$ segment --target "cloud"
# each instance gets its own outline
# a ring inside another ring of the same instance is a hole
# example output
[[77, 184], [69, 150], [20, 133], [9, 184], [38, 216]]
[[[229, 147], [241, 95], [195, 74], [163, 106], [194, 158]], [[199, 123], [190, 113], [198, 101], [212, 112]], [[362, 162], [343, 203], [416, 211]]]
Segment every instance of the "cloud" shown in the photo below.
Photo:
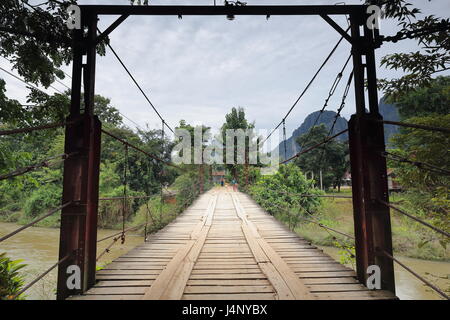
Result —
[[[274, 15], [268, 20], [263, 16], [239, 16], [232, 22], [223, 17], [205, 17], [185, 16], [181, 21], [176, 17], [135, 16], [129, 18], [111, 34], [112, 45], [159, 111], [173, 128], [182, 119], [194, 124], [201, 122], [208, 126], [220, 127], [224, 121], [225, 115], [233, 107], [241, 106], [245, 108], [249, 121], [255, 121], [258, 128], [274, 128], [291, 106], [339, 38], [338, 34], [319, 17], [305, 16], [280, 17]], [[142, 126], [147, 123], [153, 128], [159, 128], [161, 122], [123, 69], [108, 49], [106, 57], [97, 57], [97, 73], [96, 93], [109, 97], [115, 107]], [[350, 47], [344, 40], [340, 47], [286, 121], [288, 134], [300, 125], [308, 114], [321, 108], [330, 87], [338, 71], [349, 54]], [[389, 52], [413, 50], [414, 44], [407, 41], [395, 45], [387, 44], [377, 51], [377, 59]], [[24, 101], [27, 93], [23, 85], [8, 78], [8, 95]], [[445, 12], [449, 5], [439, 2], [425, 3], [416, 0], [415, 3], [431, 12]], [[329, 105], [328, 110], [337, 110], [349, 70]], [[213, 1], [155, 1], [151, 4], [212, 4]], [[352, 87], [343, 115], [347, 117], [355, 111]], [[83, 0], [81, 4], [128, 4], [128, 0], [116, 1]], [[396, 33], [395, 24], [382, 22], [382, 33], [391, 34]], [[99, 25], [103, 31], [116, 17], [100, 17]], [[378, 75], [382, 77], [396, 74], [378, 67]], [[248, 4], [270, 4], [274, 1], [249, 1]], [[332, 4], [336, 1], [309, 1], [313, 4]], [[346, 27], [346, 21], [341, 17], [335, 17], [337, 22]], [[306, 4], [303, 0], [289, 1], [289, 4]], [[361, 4], [360, 0], [355, 0], [347, 4]], [[70, 65], [65, 70], [70, 74]], [[69, 78], [64, 82], [70, 86]], [[3, 60], [0, 65], [7, 66]]]

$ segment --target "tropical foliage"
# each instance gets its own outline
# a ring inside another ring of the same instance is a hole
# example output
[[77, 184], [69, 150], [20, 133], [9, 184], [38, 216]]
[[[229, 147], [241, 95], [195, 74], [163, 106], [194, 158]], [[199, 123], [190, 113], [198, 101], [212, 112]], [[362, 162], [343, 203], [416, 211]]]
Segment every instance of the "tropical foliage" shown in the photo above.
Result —
[[303, 217], [314, 214], [321, 203], [320, 198], [312, 196], [305, 197], [299, 196], [304, 194], [309, 195], [321, 194], [321, 191], [313, 188], [313, 181], [306, 179], [303, 172], [293, 163], [285, 165], [281, 165], [278, 171], [272, 175], [264, 175], [260, 176], [256, 183], [250, 187], [250, 193], [255, 201], [270, 213], [284, 222], [292, 229], [296, 227]]
[[[0, 300], [5, 300], [10, 299], [16, 295], [22, 288], [24, 284], [23, 274], [19, 271], [27, 265], [21, 263], [21, 260], [12, 260], [6, 256], [6, 253], [0, 253]], [[20, 299], [21, 295], [17, 298]]]

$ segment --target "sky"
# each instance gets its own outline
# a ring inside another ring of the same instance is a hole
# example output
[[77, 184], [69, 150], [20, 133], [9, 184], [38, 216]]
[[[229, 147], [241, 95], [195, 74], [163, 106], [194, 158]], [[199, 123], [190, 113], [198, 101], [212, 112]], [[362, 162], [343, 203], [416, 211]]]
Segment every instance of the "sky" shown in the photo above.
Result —
[[[257, 128], [271, 130], [279, 123], [340, 37], [338, 33], [319, 17], [311, 16], [294, 16], [290, 17], [272, 16], [267, 21], [265, 16], [237, 16], [234, 22], [220, 16], [207, 17], [185, 16], [181, 20], [176, 17], [136, 16], [127, 18], [110, 36], [110, 43], [129, 69], [169, 125], [173, 128], [183, 119], [194, 125], [204, 124], [213, 128], [220, 128], [232, 107], [244, 107], [248, 121], [254, 121]], [[112, 106], [142, 127], [161, 128], [161, 122], [114, 56], [108, 49], [106, 56], [97, 56], [96, 83], [96, 93], [110, 98]], [[311, 87], [286, 120], [286, 128], [288, 137], [301, 124], [307, 115], [322, 108], [331, 85], [350, 52], [350, 45], [344, 40]], [[386, 43], [376, 52], [378, 77], [395, 78], [402, 74], [379, 67], [379, 59], [386, 54], [414, 51], [418, 49], [414, 41], [405, 40], [396, 44]], [[450, 0], [410, 0], [425, 13], [447, 18], [450, 12]], [[6, 80], [7, 96], [25, 103], [28, 91], [24, 84], [0, 71], [0, 76]], [[322, 4], [333, 5], [338, 1], [314, 0], [273, 1], [257, 0], [247, 0], [248, 5], [277, 4]], [[326, 110], [336, 110], [340, 103], [350, 68], [350, 64]], [[213, 5], [214, 0], [180, 0], [176, 1], [150, 0], [151, 4]], [[353, 85], [341, 115], [348, 119], [355, 111]], [[382, 20], [379, 33], [392, 36], [398, 29], [395, 22]], [[129, 4], [129, 0], [78, 0], [79, 4]], [[99, 27], [103, 31], [117, 17], [111, 16], [100, 16]], [[345, 28], [347, 24], [344, 17], [335, 16], [335, 21]], [[0, 57], [0, 67], [11, 69], [9, 63]], [[66, 90], [65, 86], [54, 82], [55, 89]], [[362, 4], [360, 0], [350, 0], [346, 4]], [[71, 74], [71, 66], [66, 66], [62, 69]], [[124, 118], [125, 123], [131, 127], [136, 125]], [[70, 87], [70, 78], [61, 81]], [[49, 93], [55, 92], [51, 87], [43, 90]]]

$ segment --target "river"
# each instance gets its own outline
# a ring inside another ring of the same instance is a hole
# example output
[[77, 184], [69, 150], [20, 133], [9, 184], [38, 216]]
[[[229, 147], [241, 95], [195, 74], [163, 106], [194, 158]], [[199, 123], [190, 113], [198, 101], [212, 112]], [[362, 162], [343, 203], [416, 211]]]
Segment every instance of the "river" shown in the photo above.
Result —
[[[6, 252], [11, 259], [22, 259], [27, 266], [23, 269], [25, 275], [26, 283], [30, 282], [37, 276], [42, 273], [58, 261], [59, 235], [59, 229], [55, 228], [51, 228], [31, 227], [0, 243], [0, 252]], [[57, 267], [26, 292], [26, 299], [55, 299], [55, 295], [57, 272]], [[125, 243], [121, 245], [120, 241], [113, 245], [109, 253], [104, 254], [100, 259], [98, 263], [100, 265], [107, 263], [122, 255], [143, 242], [143, 236], [134, 234], [127, 233]], [[0, 222], [0, 235], [4, 235], [17, 229], [19, 225], [12, 223], [6, 223]], [[98, 239], [114, 234], [119, 230], [104, 230], [100, 229], [98, 232]], [[97, 249], [98, 255], [112, 242], [112, 238], [99, 243]]]
[[[396, 287], [396, 295], [402, 300], [439, 300], [443, 299], [440, 295], [424, 284], [410, 273], [394, 262], [394, 267]], [[406, 257], [396, 256], [397, 259], [420, 275], [424, 277], [443, 291], [450, 289], [450, 263], [448, 262], [433, 261], [417, 259]], [[323, 251], [338, 261], [339, 261], [339, 249], [332, 247], [320, 247]]]
[[[31, 227], [0, 243], [0, 252], [6, 252], [11, 259], [22, 259], [27, 266], [23, 269], [27, 283], [43, 272], [57, 261], [58, 257], [59, 237], [59, 229], [49, 228]], [[450, 289], [450, 263], [423, 260], [401, 257], [397, 257], [403, 262], [421, 275], [430, 280], [442, 289]], [[397, 291], [397, 296], [401, 299], [440, 299], [440, 297], [403, 269], [396, 265], [395, 272]], [[56, 269], [55, 269], [26, 292], [26, 299], [55, 299]], [[143, 242], [143, 236], [128, 233], [124, 244], [116, 243], [107, 254], [103, 255], [99, 262], [100, 265], [109, 262]], [[19, 225], [12, 223], [0, 223], [0, 235], [4, 235], [16, 229]], [[338, 259], [338, 249], [329, 247], [321, 247], [325, 252], [334, 258]], [[99, 230], [98, 234], [99, 238], [114, 234], [118, 230]], [[113, 240], [107, 240], [99, 243], [98, 252], [102, 252]]]

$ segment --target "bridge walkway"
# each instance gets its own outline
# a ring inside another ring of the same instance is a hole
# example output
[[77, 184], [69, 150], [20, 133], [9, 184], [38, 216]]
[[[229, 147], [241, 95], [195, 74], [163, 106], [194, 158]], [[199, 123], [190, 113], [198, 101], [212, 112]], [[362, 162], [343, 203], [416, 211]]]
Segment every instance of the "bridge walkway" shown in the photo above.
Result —
[[363, 300], [384, 299], [397, 299], [392, 293], [379, 290], [375, 291], [369, 290], [357, 281], [355, 271], [337, 262], [317, 248], [291, 231], [261, 208], [248, 195], [225, 188], [215, 188], [201, 196], [171, 223], [158, 232], [150, 236], [146, 242], [113, 261], [97, 273], [97, 284], [82, 295], [69, 297], [69, 299], [96, 300], [113, 299], [123, 300], [146, 299], [189, 299], [252, 300], [293, 299], [302, 300], [355, 299]]

